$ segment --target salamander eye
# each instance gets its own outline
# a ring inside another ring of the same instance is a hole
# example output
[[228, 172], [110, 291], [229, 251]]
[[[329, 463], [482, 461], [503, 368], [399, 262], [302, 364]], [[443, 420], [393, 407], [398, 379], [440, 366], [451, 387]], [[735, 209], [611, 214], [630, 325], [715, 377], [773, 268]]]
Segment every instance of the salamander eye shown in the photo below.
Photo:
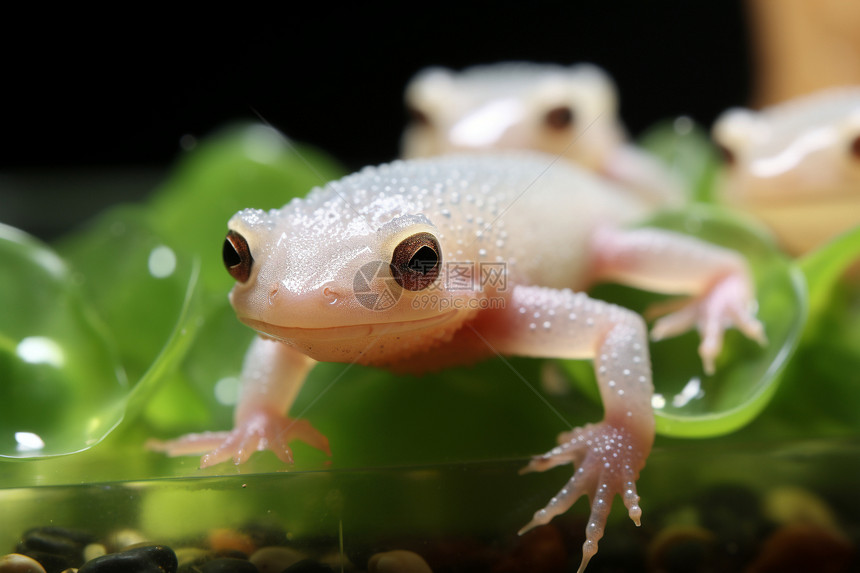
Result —
[[441, 263], [441, 255], [439, 243], [431, 233], [421, 232], [410, 236], [399, 243], [394, 250], [390, 265], [392, 275], [397, 283], [406, 290], [415, 291], [421, 290], [429, 286], [438, 276]]
[[737, 157], [734, 151], [729, 147], [723, 144], [717, 143], [717, 151], [723, 163], [727, 167], [731, 167], [735, 165], [737, 160]]
[[246, 239], [240, 234], [232, 230], [227, 233], [227, 235], [223, 245], [222, 256], [224, 264], [231, 276], [236, 280], [242, 283], [247, 282], [250, 276], [253, 263], [253, 259]]
[[409, 106], [407, 110], [410, 119], [413, 123], [417, 125], [428, 126], [431, 124], [430, 118], [427, 113], [418, 108], [413, 106]]
[[860, 135], [857, 135], [850, 140], [849, 145], [849, 151], [855, 160], [860, 160]]
[[573, 124], [574, 118], [573, 110], [568, 106], [562, 105], [554, 107], [547, 111], [544, 117], [544, 123], [552, 129], [560, 131], [568, 128]]

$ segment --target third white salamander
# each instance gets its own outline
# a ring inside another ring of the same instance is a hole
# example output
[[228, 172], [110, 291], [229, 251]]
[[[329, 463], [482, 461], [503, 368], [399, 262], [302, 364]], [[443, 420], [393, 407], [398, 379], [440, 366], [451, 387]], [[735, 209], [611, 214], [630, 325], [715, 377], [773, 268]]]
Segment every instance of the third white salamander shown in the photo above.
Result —
[[784, 247], [795, 255], [811, 251], [837, 235], [860, 224], [860, 87], [846, 87], [822, 91], [758, 111], [736, 108], [728, 110], [718, 118], [713, 127], [713, 137], [723, 150], [726, 160], [721, 189], [725, 201], [756, 216], [772, 228]]

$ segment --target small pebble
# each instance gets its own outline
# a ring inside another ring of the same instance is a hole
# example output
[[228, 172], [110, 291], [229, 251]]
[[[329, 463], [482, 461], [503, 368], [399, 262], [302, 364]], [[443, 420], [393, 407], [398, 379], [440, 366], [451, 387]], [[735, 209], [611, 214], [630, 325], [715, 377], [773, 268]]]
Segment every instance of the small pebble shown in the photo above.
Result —
[[690, 573], [709, 570], [709, 564], [713, 562], [713, 554], [717, 539], [713, 533], [699, 526], [690, 524], [669, 526], [660, 531], [649, 544], [648, 557], [651, 570], [669, 573]]
[[246, 535], [252, 540], [256, 547], [275, 546], [287, 545], [289, 539], [285, 530], [278, 525], [270, 523], [258, 522], [253, 522], [245, 525], [239, 528], [240, 532]]
[[58, 527], [42, 527], [29, 530], [23, 535], [22, 540], [19, 544], [19, 550], [23, 549], [27, 552], [41, 552], [56, 555], [68, 556], [81, 560], [83, 548], [94, 540], [91, 535], [76, 531]]
[[201, 573], [257, 573], [258, 571], [255, 565], [248, 561], [243, 559], [227, 558], [218, 558], [206, 563], [199, 569]]
[[116, 531], [110, 534], [107, 539], [107, 546], [111, 548], [111, 552], [118, 552], [133, 546], [139, 546], [149, 541], [143, 534], [136, 530], [127, 528]]
[[264, 547], [258, 550], [250, 557], [249, 561], [255, 565], [260, 573], [281, 573], [288, 567], [308, 557], [301, 552], [295, 549], [287, 547], [274, 547]]
[[73, 542], [78, 545], [83, 546], [96, 540], [95, 537], [89, 533], [83, 531], [56, 526], [46, 526], [29, 529], [23, 536], [24, 539], [30, 538], [36, 535], [49, 535], [58, 538], [63, 538]]
[[84, 562], [89, 561], [96, 558], [108, 554], [105, 546], [100, 543], [91, 543], [84, 548], [83, 552]]
[[0, 573], [46, 573], [46, 571], [39, 562], [28, 556], [13, 553], [0, 557]]
[[763, 506], [766, 517], [780, 525], [786, 525], [794, 523], [807, 523], [835, 531], [840, 531], [833, 511], [823, 499], [813, 492], [800, 487], [782, 486], [768, 491], [764, 498]]
[[33, 528], [25, 532], [17, 546], [17, 552], [28, 556], [39, 562], [47, 572], [54, 573], [80, 566], [84, 561], [83, 551], [85, 546], [93, 542], [94, 537], [88, 533], [56, 526]]
[[368, 569], [369, 573], [432, 573], [431, 569], [425, 560], [419, 555], [413, 552], [405, 550], [395, 550], [373, 555], [368, 562]]
[[36, 551], [27, 551], [26, 555], [40, 563], [48, 573], [54, 573], [78, 566], [84, 562], [82, 556], [70, 556], [58, 555]]
[[215, 553], [222, 554], [229, 551], [237, 551], [247, 556], [253, 554], [257, 547], [249, 535], [232, 529], [220, 528], [209, 531], [208, 538], [208, 544]]
[[151, 545], [129, 549], [121, 552], [108, 554], [88, 562], [79, 568], [79, 573], [176, 573], [178, 566], [177, 558], [173, 550], [166, 546], [160, 545]]
[[244, 560], [248, 561], [249, 555], [247, 553], [233, 549], [226, 549], [213, 554], [213, 558], [231, 558]]
[[175, 550], [175, 554], [177, 558], [178, 566], [178, 570], [181, 572], [186, 569], [190, 571], [195, 567], [200, 566], [213, 558], [213, 554], [205, 549], [194, 547], [182, 547]]
[[773, 532], [764, 542], [754, 563], [747, 569], [747, 573], [804, 573], [813, 571], [817, 573], [841, 573], [849, 571], [854, 552], [854, 547], [851, 541], [842, 535], [812, 524], [799, 523], [783, 526]]
[[311, 559], [303, 559], [284, 570], [282, 573], [334, 573], [333, 569], [328, 566]]

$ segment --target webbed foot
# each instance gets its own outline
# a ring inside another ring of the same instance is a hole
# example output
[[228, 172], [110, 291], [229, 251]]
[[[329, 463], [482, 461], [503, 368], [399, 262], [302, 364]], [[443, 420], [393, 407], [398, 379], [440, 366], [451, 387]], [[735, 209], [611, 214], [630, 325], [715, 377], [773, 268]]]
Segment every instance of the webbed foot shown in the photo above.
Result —
[[701, 337], [699, 352], [706, 374], [713, 374], [715, 370], [715, 360], [722, 349], [724, 334], [728, 328], [735, 327], [748, 337], [764, 345], [766, 341], [763, 325], [754, 315], [755, 304], [750, 288], [743, 277], [736, 275], [729, 275], [717, 282], [702, 296], [685, 302], [681, 308], [664, 316], [656, 321], [651, 331], [651, 339], [658, 340], [677, 335], [696, 327]]
[[268, 449], [275, 453], [285, 463], [293, 463], [292, 451], [287, 444], [295, 440], [300, 440], [331, 456], [328, 439], [306, 420], [295, 420], [262, 410], [258, 410], [241, 421], [231, 431], [190, 434], [176, 439], [163, 442], [152, 440], [146, 444], [149, 449], [165, 453], [170, 456], [192, 455], [207, 452], [200, 460], [200, 467], [205, 468], [231, 459], [237, 465], [246, 462], [254, 452]]
[[572, 463], [576, 466], [574, 475], [560, 492], [542, 509], [536, 512], [532, 520], [518, 532], [522, 534], [535, 527], [547, 523], [554, 517], [565, 512], [583, 495], [588, 495], [591, 501], [591, 512], [586, 530], [586, 540], [583, 545], [583, 556], [578, 572], [582, 573], [590, 560], [597, 552], [598, 541], [602, 538], [614, 496], [621, 495], [630, 517], [636, 525], [640, 525], [641, 512], [635, 482], [650, 450], [650, 438], [645, 445], [625, 427], [617, 427], [605, 421], [597, 424], [590, 424], [559, 436], [559, 445], [543, 455], [533, 458], [522, 472], [541, 471], [563, 464]]

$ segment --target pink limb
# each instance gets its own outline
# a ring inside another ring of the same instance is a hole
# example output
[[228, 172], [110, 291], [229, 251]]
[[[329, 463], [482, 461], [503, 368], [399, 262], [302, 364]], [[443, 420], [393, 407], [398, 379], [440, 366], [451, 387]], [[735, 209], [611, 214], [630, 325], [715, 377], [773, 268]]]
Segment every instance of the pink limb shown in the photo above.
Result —
[[293, 463], [292, 452], [288, 444], [296, 439], [330, 455], [328, 439], [307, 421], [286, 417], [314, 361], [280, 342], [258, 338], [252, 344], [246, 355], [241, 377], [242, 381], [239, 404], [236, 409], [233, 429], [229, 431], [190, 434], [167, 442], [150, 441], [147, 445], [150, 449], [174, 456], [204, 453], [199, 466], [203, 468], [230, 460], [237, 464], [245, 463], [255, 451], [271, 450], [285, 463]]
[[752, 339], [762, 344], [766, 342], [763, 326], [754, 316], [756, 307], [751, 277], [747, 264], [738, 253], [694, 238], [664, 230], [652, 229], [621, 230], [602, 226], [593, 235], [592, 246], [594, 279], [611, 280], [656, 292], [689, 295], [689, 300], [671, 306], [679, 309], [657, 321], [652, 332], [652, 339], [662, 339], [696, 328], [701, 336], [699, 352], [706, 373], [713, 374], [715, 358], [722, 349], [724, 334], [728, 328], [735, 327]]
[[536, 287], [515, 287], [510, 306], [483, 331], [488, 342], [501, 353], [581, 359], [592, 357], [606, 414], [603, 421], [566, 432], [559, 436], [558, 445], [549, 452], [532, 460], [523, 471], [541, 471], [570, 462], [577, 468], [566, 486], [520, 530], [521, 535], [534, 527], [548, 523], [555, 516], [565, 512], [584, 494], [591, 499], [591, 514], [586, 532], [580, 573], [596, 552], [615, 494], [621, 495], [632, 521], [639, 525], [642, 514], [635, 483], [652, 447], [655, 426], [651, 405], [653, 390], [645, 324], [639, 316], [623, 308], [591, 299], [580, 293]]

